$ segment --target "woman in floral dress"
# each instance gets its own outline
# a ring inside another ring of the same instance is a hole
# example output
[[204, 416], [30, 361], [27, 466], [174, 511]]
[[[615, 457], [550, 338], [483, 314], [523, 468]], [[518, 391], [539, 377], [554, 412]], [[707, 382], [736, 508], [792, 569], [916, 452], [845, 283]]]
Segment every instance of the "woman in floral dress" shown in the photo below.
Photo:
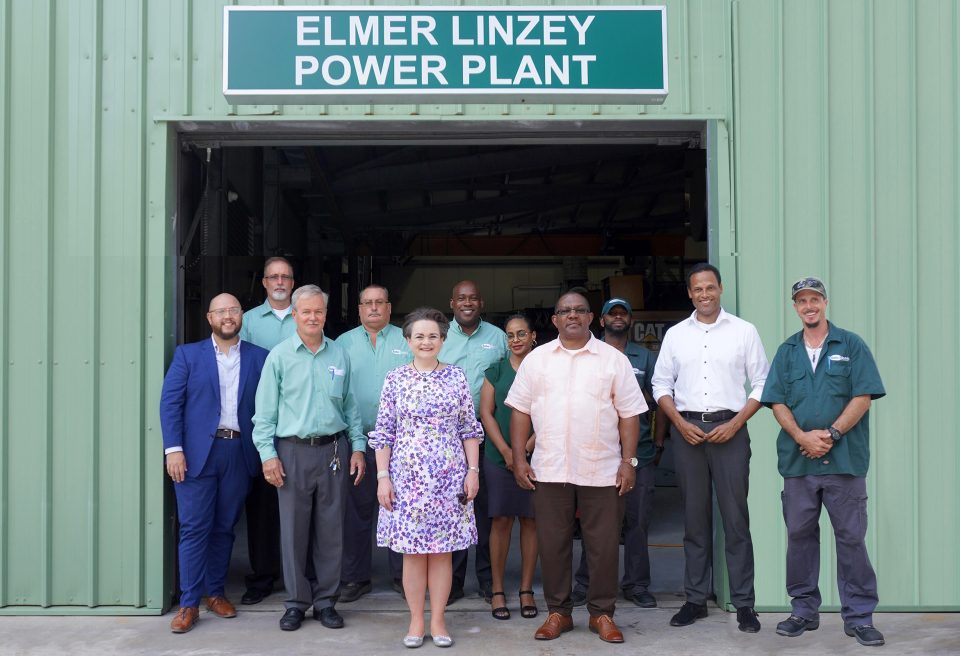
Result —
[[445, 623], [445, 609], [452, 582], [452, 552], [477, 543], [477, 533], [472, 502], [479, 488], [479, 445], [484, 433], [475, 415], [470, 388], [461, 368], [437, 360], [450, 323], [440, 311], [423, 307], [408, 314], [402, 328], [415, 360], [388, 373], [383, 387], [376, 429], [369, 434], [370, 444], [376, 450], [378, 499], [381, 506], [377, 532], [377, 544], [403, 554], [403, 587], [411, 615], [408, 632], [403, 641], [407, 647], [420, 647], [425, 633], [425, 593], [429, 589], [431, 612], [430, 634], [436, 646], [447, 647], [453, 644]]

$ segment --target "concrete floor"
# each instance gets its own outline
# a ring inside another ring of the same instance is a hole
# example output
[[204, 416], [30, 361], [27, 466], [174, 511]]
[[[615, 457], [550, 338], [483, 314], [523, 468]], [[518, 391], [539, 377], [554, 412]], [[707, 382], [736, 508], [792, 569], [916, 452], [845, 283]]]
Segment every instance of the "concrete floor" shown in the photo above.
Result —
[[[538, 619], [520, 619], [518, 597], [519, 550], [512, 549], [505, 584], [513, 617], [509, 622], [492, 619], [489, 606], [477, 597], [472, 561], [468, 570], [467, 596], [448, 610], [448, 626], [456, 641], [453, 652], [463, 655], [498, 655], [551, 656], [588, 654], [592, 649], [611, 654], [657, 653], [667, 655], [700, 654], [818, 654], [873, 653], [845, 635], [838, 614], [823, 614], [820, 629], [792, 639], [775, 635], [775, 624], [786, 617], [784, 613], [761, 615], [762, 631], [751, 636], [737, 631], [735, 615], [711, 607], [709, 617], [685, 628], [669, 627], [669, 619], [682, 603], [682, 528], [679, 521], [679, 495], [676, 488], [658, 487], [656, 509], [651, 528], [652, 589], [662, 607], [642, 610], [623, 600], [615, 617], [627, 640], [622, 646], [604, 643], [586, 629], [588, 616], [584, 608], [574, 610], [575, 630], [552, 642], [534, 641], [533, 634], [545, 616], [539, 579], [535, 584], [541, 615]], [[408, 652], [400, 643], [409, 621], [405, 601], [390, 589], [384, 550], [377, 550], [374, 562], [374, 592], [354, 603], [337, 605], [347, 624], [344, 630], [332, 631], [309, 619], [298, 632], [280, 632], [277, 623], [283, 611], [281, 589], [257, 606], [238, 606], [238, 618], [223, 620], [202, 609], [199, 624], [187, 635], [175, 635], [168, 632], [172, 613], [159, 617], [0, 617], [0, 655], [114, 654], [277, 655], [348, 653], [353, 656]], [[875, 623], [887, 638], [884, 654], [960, 654], [960, 614], [915, 614], [877, 614]], [[245, 540], [240, 526], [226, 595], [237, 603], [242, 593], [246, 559]], [[422, 649], [433, 654], [436, 649], [429, 641]], [[575, 542], [575, 562], [579, 555], [579, 542]], [[515, 529], [513, 544], [519, 540]]]

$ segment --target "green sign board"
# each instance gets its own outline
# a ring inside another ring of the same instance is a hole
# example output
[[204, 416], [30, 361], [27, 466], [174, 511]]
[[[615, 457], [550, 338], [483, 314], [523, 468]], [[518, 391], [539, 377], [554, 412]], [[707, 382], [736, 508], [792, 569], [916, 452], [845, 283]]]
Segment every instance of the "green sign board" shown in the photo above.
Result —
[[377, 7], [363, 6], [276, 7], [230, 6], [224, 8], [223, 91], [229, 102], [254, 104], [452, 102], [663, 103], [667, 93], [666, 10], [659, 6], [446, 7], [442, 6]]

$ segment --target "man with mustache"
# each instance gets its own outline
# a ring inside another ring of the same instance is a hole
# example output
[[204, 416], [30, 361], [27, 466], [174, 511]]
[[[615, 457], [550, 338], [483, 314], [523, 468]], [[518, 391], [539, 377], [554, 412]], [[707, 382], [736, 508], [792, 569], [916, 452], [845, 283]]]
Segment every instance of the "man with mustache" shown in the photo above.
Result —
[[[506, 357], [508, 352], [506, 335], [503, 330], [480, 319], [484, 306], [484, 300], [476, 283], [468, 279], [457, 283], [452, 289], [450, 305], [454, 318], [439, 356], [441, 362], [459, 366], [464, 370], [471, 390], [475, 410], [480, 407], [480, 394], [485, 372], [490, 366]], [[488, 514], [486, 489], [482, 482], [474, 503], [478, 540], [475, 553], [475, 568], [480, 594], [489, 604], [492, 596], [492, 575], [490, 562], [489, 541], [491, 522]], [[448, 600], [448, 605], [463, 597], [468, 555], [467, 549], [453, 553], [453, 584]], [[483, 443], [481, 443], [480, 468], [484, 466]], [[483, 471], [479, 478], [483, 482]]]
[[[257, 604], [272, 593], [275, 581], [282, 578], [279, 520], [276, 489], [265, 481], [261, 475], [254, 480], [246, 500], [247, 537], [248, 551], [251, 572], [245, 578], [247, 588], [241, 599], [243, 605]], [[240, 337], [269, 351], [281, 341], [291, 336], [297, 330], [292, 316], [290, 299], [295, 282], [291, 263], [282, 257], [271, 257], [265, 261], [262, 282], [268, 296], [263, 304], [244, 313]]]
[[787, 530], [786, 589], [792, 600], [792, 615], [777, 625], [776, 633], [790, 638], [818, 628], [821, 597], [818, 585], [820, 565], [819, 520], [822, 506], [828, 510], [836, 539], [838, 588], [845, 633], [867, 647], [884, 645], [883, 634], [871, 624], [878, 601], [877, 580], [866, 549], [867, 511], [866, 475], [869, 464], [869, 410], [872, 401], [886, 395], [872, 352], [858, 335], [840, 328], [825, 318], [828, 301], [824, 284], [818, 277], [798, 280], [790, 289], [794, 307], [803, 327], [780, 346], [771, 366], [762, 398], [782, 427], [777, 439], [778, 465], [785, 482], [782, 495], [783, 515]]
[[236, 610], [223, 594], [234, 538], [234, 529], [252, 479], [259, 476], [259, 460], [251, 438], [255, 394], [267, 351], [239, 339], [242, 311], [239, 301], [231, 294], [220, 294], [210, 302], [207, 318], [212, 334], [210, 338], [178, 347], [164, 379], [160, 402], [160, 415], [164, 446], [166, 471], [174, 482], [180, 531], [178, 551], [181, 589], [180, 608], [170, 625], [173, 633], [184, 633], [192, 629], [198, 618], [200, 597], [206, 592], [208, 609], [217, 616], [227, 618], [236, 617]]
[[[412, 355], [400, 328], [390, 324], [392, 309], [387, 288], [374, 284], [366, 287], [359, 294], [358, 308], [361, 325], [341, 335], [335, 342], [347, 352], [350, 359], [352, 373], [347, 393], [355, 399], [360, 413], [363, 434], [366, 435], [375, 428], [381, 391], [388, 372], [411, 361]], [[377, 480], [369, 475], [358, 485], [350, 487], [346, 501], [344, 524], [344, 554], [341, 581], [340, 601], [346, 603], [353, 602], [372, 590], [372, 534], [379, 506], [377, 499]], [[387, 549], [394, 590], [402, 593], [402, 555]], [[366, 452], [367, 470], [376, 470], [375, 450], [368, 448]]]
[[[625, 639], [613, 620], [617, 595], [620, 529], [624, 510], [624, 496], [634, 488], [639, 419], [648, 409], [627, 357], [619, 350], [595, 338], [588, 328], [593, 318], [587, 299], [579, 293], [569, 292], [558, 299], [552, 319], [559, 338], [533, 350], [522, 362], [505, 403], [513, 409], [510, 426], [515, 480], [521, 488], [532, 489], [540, 548], [543, 591], [550, 615], [534, 635], [537, 640], [552, 640], [572, 629], [571, 569], [572, 544], [575, 516], [578, 510], [591, 580], [588, 594], [589, 628], [605, 642], [620, 643]], [[531, 463], [526, 462], [525, 445], [532, 432], [536, 432], [536, 446]]]

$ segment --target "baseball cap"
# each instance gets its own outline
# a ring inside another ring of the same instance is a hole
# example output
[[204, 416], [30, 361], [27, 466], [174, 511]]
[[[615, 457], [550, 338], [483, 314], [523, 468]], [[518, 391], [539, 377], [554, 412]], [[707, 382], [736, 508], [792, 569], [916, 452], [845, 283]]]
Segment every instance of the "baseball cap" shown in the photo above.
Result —
[[619, 305], [624, 307], [628, 314], [633, 314], [633, 309], [629, 302], [621, 298], [615, 297], [606, 301], [602, 307], [601, 315], [609, 313], [614, 307]]
[[799, 280], [792, 285], [791, 290], [791, 300], [795, 299], [796, 295], [803, 290], [810, 290], [819, 293], [826, 299], [827, 295], [824, 284], [819, 278], [813, 277], [807, 277]]

